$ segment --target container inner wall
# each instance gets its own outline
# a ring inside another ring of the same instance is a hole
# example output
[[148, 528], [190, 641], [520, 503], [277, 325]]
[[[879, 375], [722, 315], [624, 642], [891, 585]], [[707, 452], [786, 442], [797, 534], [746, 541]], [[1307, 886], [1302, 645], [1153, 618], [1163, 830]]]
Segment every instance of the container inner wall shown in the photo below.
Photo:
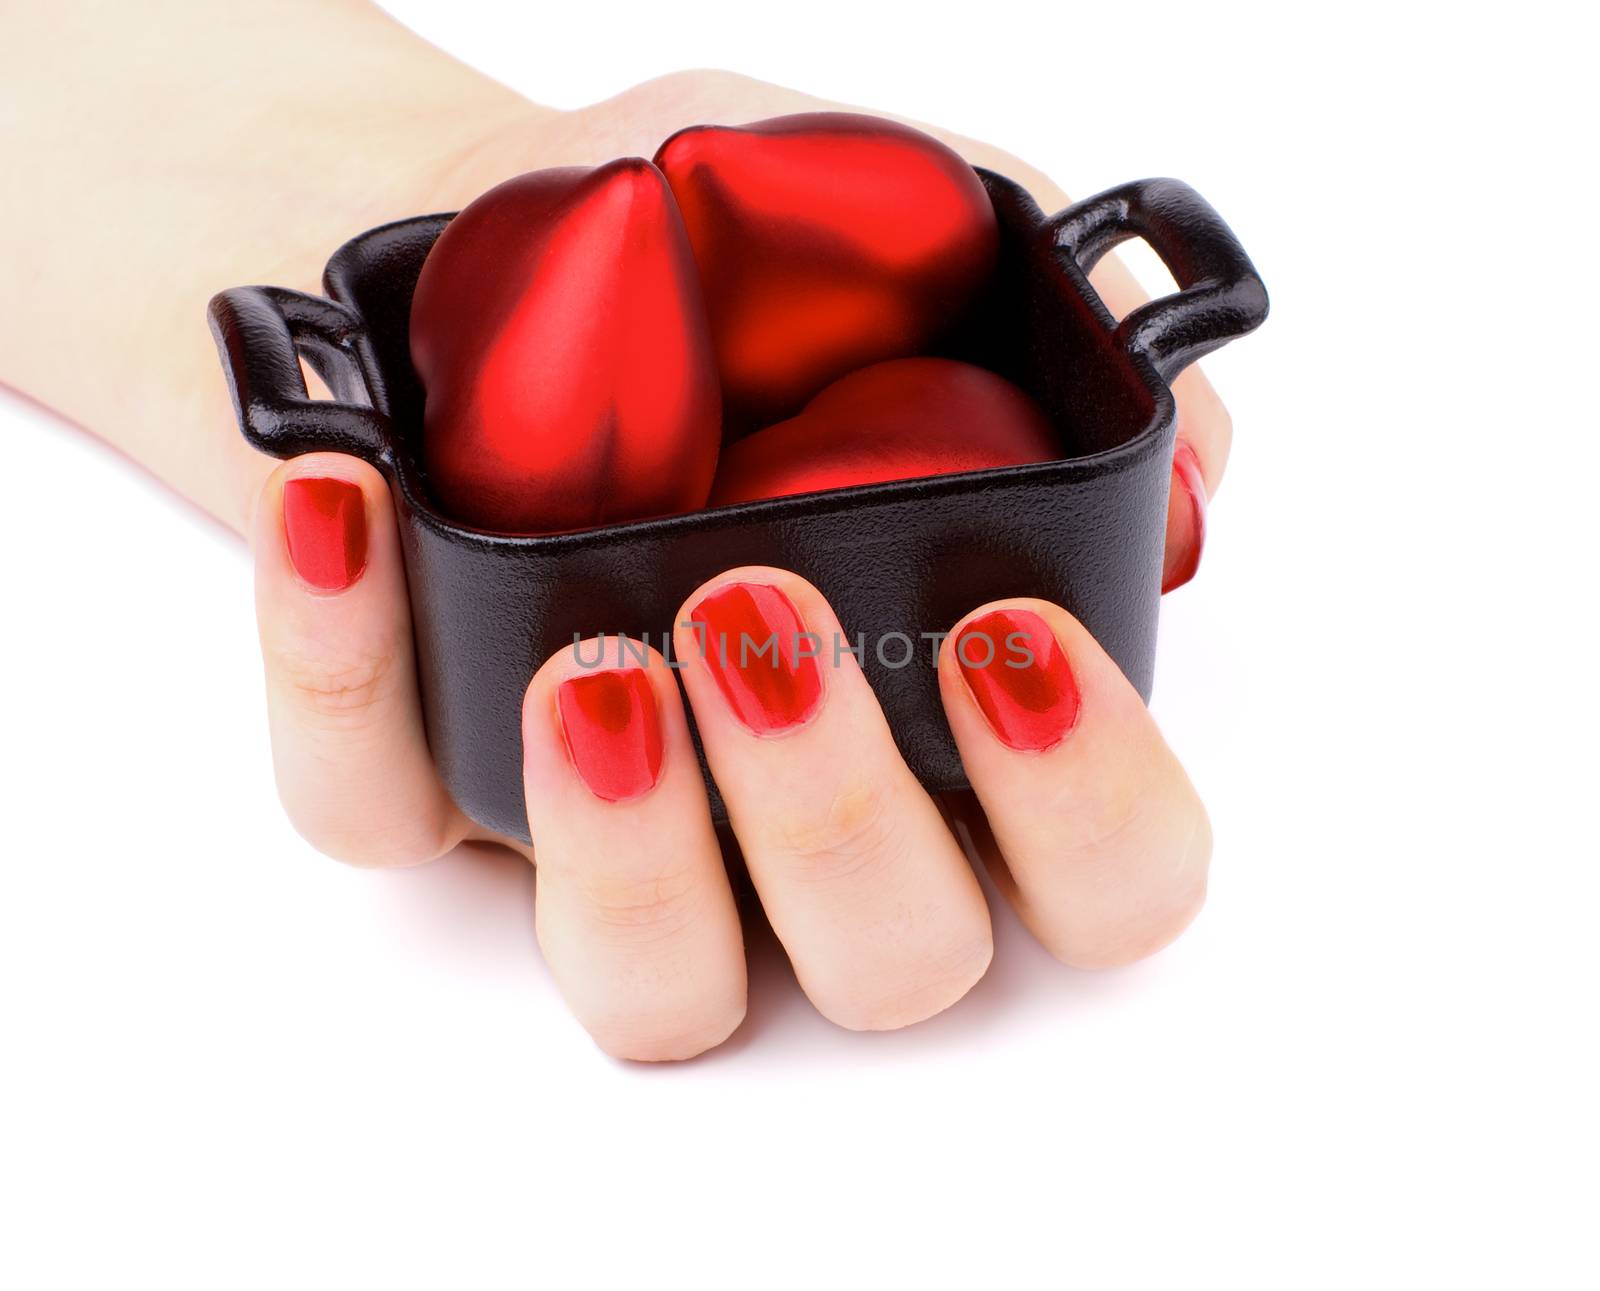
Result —
[[[980, 171], [995, 207], [1001, 231], [1000, 259], [988, 289], [939, 346], [938, 354], [987, 367], [1024, 389], [1046, 410], [1061, 437], [1062, 457], [1067, 459], [1108, 451], [1132, 440], [1148, 428], [1155, 411], [1155, 397], [1114, 335], [1114, 322], [1071, 258], [1056, 249], [1043, 228], [1043, 215], [1025, 192], [1009, 181]], [[451, 217], [442, 215], [402, 222], [369, 232], [341, 248], [329, 263], [324, 283], [331, 297], [354, 307], [367, 324], [377, 369], [367, 375], [374, 405], [390, 417], [411, 478], [427, 484], [420, 447], [424, 394], [410, 362], [408, 328], [412, 294], [427, 253]]]
[[[517, 537], [487, 535], [449, 522], [427, 504], [417, 448], [424, 400], [409, 359], [407, 330], [412, 294], [423, 261], [449, 216], [412, 219], [361, 235], [336, 253], [324, 277], [329, 295], [358, 312], [369, 335], [359, 354], [373, 405], [391, 421], [393, 471], [429, 742], [444, 783], [466, 814], [493, 831], [528, 839], [522, 794], [520, 712], [526, 682], [549, 655], [576, 639], [622, 632], [661, 648], [682, 602], [703, 581], [738, 565], [774, 565], [808, 578], [829, 599], [861, 661], [907, 765], [931, 791], [965, 788], [965, 776], [940, 704], [930, 641], [978, 604], [1002, 597], [1035, 596], [1061, 603], [1081, 620], [1145, 697], [1152, 679], [1173, 417], [1171, 395], [1122, 351], [1112, 321], [1074, 264], [1054, 247], [1038, 207], [1010, 181], [981, 173], [1001, 222], [1003, 252], [991, 286], [940, 352], [994, 369], [1026, 390], [1045, 408], [1061, 433], [1066, 461], [790, 497], [560, 535]], [[915, 664], [886, 662], [877, 649], [902, 656], [912, 646]], [[707, 775], [712, 811], [724, 817], [716, 786]], [[1122, 450], [1081, 465], [1071, 459]]]

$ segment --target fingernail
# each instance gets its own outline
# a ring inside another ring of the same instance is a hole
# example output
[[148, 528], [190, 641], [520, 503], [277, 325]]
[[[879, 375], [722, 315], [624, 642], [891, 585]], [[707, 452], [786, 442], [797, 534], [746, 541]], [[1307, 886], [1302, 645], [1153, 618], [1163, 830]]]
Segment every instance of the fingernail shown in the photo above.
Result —
[[1198, 458], [1189, 442], [1179, 439], [1174, 454], [1163, 574], [1162, 593], [1169, 592], [1191, 580], [1198, 569], [1204, 544], [1206, 525], [1206, 490]]
[[1014, 750], [1045, 751], [1060, 743], [1076, 724], [1080, 707], [1079, 691], [1066, 656], [1047, 624], [1038, 614], [1022, 609], [997, 610], [972, 621], [964, 628], [956, 644], [956, 657], [966, 684], [998, 740]]
[[588, 673], [563, 680], [556, 690], [559, 722], [568, 755], [579, 776], [597, 797], [614, 802], [636, 798], [652, 789], [659, 779], [663, 757], [663, 743], [654, 688], [643, 669], [629, 668]]
[[820, 707], [823, 685], [821, 671], [814, 654], [816, 638], [809, 635], [795, 606], [779, 588], [763, 584], [733, 583], [718, 589], [695, 606], [689, 619], [699, 628], [701, 650], [708, 667], [736, 719], [758, 736], [780, 733], [805, 723]]
[[288, 480], [283, 487], [283, 520], [290, 562], [298, 576], [313, 588], [323, 591], [343, 591], [355, 583], [365, 569], [367, 553], [367, 533], [363, 494], [359, 487], [343, 479], [298, 477]]

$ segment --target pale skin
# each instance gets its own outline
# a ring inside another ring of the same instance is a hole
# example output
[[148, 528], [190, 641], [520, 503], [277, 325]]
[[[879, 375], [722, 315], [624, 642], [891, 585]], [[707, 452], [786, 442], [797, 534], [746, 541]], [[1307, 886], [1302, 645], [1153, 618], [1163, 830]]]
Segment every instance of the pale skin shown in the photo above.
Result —
[[[1038, 601], [990, 602], [1042, 615], [1068, 658], [1082, 705], [1072, 733], [1047, 752], [1017, 751], [995, 738], [945, 643], [939, 658], [940, 695], [975, 794], [937, 803], [904, 767], [870, 687], [849, 653], [830, 666], [818, 715], [780, 738], [757, 738], [735, 720], [688, 642], [682, 671], [647, 665], [665, 737], [661, 779], [647, 793], [618, 803], [595, 796], [577, 774], [559, 736], [553, 692], [580, 664], [565, 650], [533, 677], [524, 704], [524, 771], [533, 847], [490, 837], [455, 808], [432, 767], [420, 712], [405, 584], [389, 491], [379, 473], [354, 458], [318, 453], [280, 464], [252, 452], [237, 434], [203, 312], [219, 288], [260, 281], [315, 291], [326, 254], [354, 232], [407, 214], [456, 209], [510, 174], [643, 154], [679, 127], [840, 106], [723, 71], [674, 73], [578, 111], [543, 108], [457, 63], [360, 0], [280, 0], [227, 10], [179, 0], [148, 6], [72, 3], [17, 9], [0, 44], [0, 145], [18, 182], [0, 187], [0, 238], [28, 254], [0, 256], [0, 379], [114, 445], [251, 542], [276, 775], [286, 811], [313, 845], [342, 861], [375, 866], [419, 864], [471, 838], [517, 847], [537, 868], [536, 924], [543, 952], [574, 1013], [607, 1053], [634, 1060], [685, 1059], [721, 1043], [745, 1016], [746, 982], [741, 923], [687, 735], [691, 707], [759, 900], [813, 1005], [836, 1024], [861, 1031], [906, 1027], [955, 1004], [985, 972], [993, 952], [989, 909], [948, 817], [962, 815], [1001, 891], [1036, 937], [1064, 964], [1092, 969], [1132, 962], [1172, 941], [1202, 906], [1211, 842], [1204, 808], [1136, 693], [1090, 635], [1063, 608]], [[369, 549], [361, 578], [336, 595], [309, 587], [290, 565], [283, 528], [282, 487], [292, 477], [341, 477], [363, 490]], [[1232, 434], [1227, 412], [1197, 369], [1177, 380], [1180, 433], [1195, 449], [1208, 494], [1220, 483]], [[685, 600], [739, 579], [782, 587], [814, 632], [836, 630], [832, 608], [810, 583], [782, 569], [729, 570]], [[1049, 211], [1068, 202], [1049, 178], [1001, 150], [927, 127], [977, 163], [1014, 177]], [[1130, 274], [1108, 257], [1092, 280], [1119, 317], [1146, 298]]]

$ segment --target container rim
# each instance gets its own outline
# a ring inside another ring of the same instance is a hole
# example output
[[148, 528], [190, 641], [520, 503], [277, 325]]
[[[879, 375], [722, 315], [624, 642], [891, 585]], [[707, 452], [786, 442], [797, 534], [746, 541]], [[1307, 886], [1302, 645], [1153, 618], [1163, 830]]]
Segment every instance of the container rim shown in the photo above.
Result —
[[[413, 452], [396, 432], [386, 407], [374, 405], [386, 424], [385, 446], [376, 464], [391, 478], [413, 516], [437, 533], [509, 550], [546, 551], [597, 548], [641, 538], [665, 537], [685, 528], [703, 532], [768, 520], [780, 521], [789, 513], [819, 514], [891, 507], [905, 501], [1087, 480], [1126, 468], [1158, 450], [1175, 425], [1176, 403], [1170, 387], [1141, 348], [1124, 345], [1121, 352], [1151, 399], [1152, 411], [1142, 429], [1117, 445], [1091, 453], [1036, 463], [857, 485], [703, 508], [680, 513], [552, 533], [514, 534], [482, 528], [443, 514], [428, 496]], [[442, 230], [457, 213], [445, 212], [397, 218], [347, 238], [329, 257], [321, 280], [328, 296], [355, 313], [350, 286], [356, 265], [370, 263], [369, 244], [402, 231]], [[997, 193], [1016, 207], [1018, 216], [1048, 238], [1051, 222], [1028, 191], [1009, 178], [976, 165], [974, 169], [993, 201]], [[1114, 336], [1119, 325], [1069, 249], [1057, 247], [1051, 261], [1089, 305], [1109, 335]], [[382, 387], [371, 352], [363, 346], [356, 355], [370, 399]]]

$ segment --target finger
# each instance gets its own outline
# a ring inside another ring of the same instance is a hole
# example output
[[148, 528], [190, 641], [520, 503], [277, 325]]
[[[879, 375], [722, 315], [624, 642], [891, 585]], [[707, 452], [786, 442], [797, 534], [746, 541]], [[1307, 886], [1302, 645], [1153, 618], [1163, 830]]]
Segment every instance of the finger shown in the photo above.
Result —
[[676, 683], [659, 653], [619, 638], [599, 638], [563, 650], [542, 665], [526, 692], [523, 715], [525, 789], [537, 863], [537, 928], [540, 944], [570, 1008], [603, 1049], [614, 1056], [638, 1060], [685, 1059], [721, 1043], [739, 1024], [745, 1012], [746, 970], [739, 923]]
[[429, 754], [418, 701], [407, 595], [389, 492], [379, 473], [355, 458], [322, 452], [297, 458], [278, 467], [266, 481], [253, 523], [258, 624], [266, 675], [269, 723], [279, 793], [296, 828], [317, 848], [340, 859], [363, 865], [403, 865], [431, 859], [466, 837], [469, 825], [443, 789]]
[[875, 698], [826, 600], [806, 581], [782, 570], [752, 567], [730, 571], [700, 588], [680, 611], [675, 647], [706, 755], [758, 894], [806, 992], [825, 1017], [852, 1029], [889, 1029], [918, 1021], [956, 1002], [983, 974], [993, 951], [988, 912], [975, 877], [935, 806], [902, 760]]
[[1197, 453], [1189, 441], [1179, 437], [1175, 445], [1169, 487], [1161, 590], [1164, 595], [1190, 582], [1198, 571], [1206, 534], [1207, 493]]
[[1101, 967], [1133, 961], [1169, 943], [1192, 920], [1203, 903], [1212, 836], [1203, 806], [1135, 690], [1087, 631], [1068, 612], [1041, 600], [1013, 600], [984, 606], [962, 621], [941, 648], [939, 679], [943, 701], [970, 783], [986, 815], [1006, 868], [995, 876], [1037, 938], [1059, 958], [1078, 967]]

